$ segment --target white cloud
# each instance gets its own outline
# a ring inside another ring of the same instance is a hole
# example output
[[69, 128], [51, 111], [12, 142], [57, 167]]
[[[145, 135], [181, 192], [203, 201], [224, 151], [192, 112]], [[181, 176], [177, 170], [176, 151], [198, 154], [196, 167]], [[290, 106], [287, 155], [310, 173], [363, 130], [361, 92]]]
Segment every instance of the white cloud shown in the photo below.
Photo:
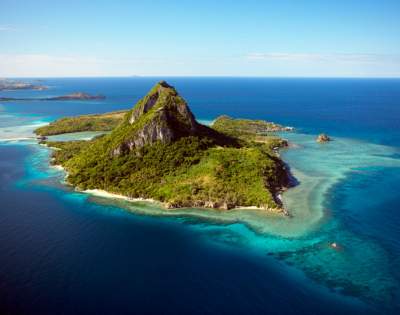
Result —
[[158, 75], [162, 74], [169, 75], [175, 75], [178, 68], [186, 66], [180, 59], [158, 58], [144, 57], [146, 58], [103, 58], [90, 56], [68, 55], [28, 54], [0, 54], [0, 77], [67, 77], [90, 76], [119, 76], [142, 75]]
[[13, 31], [17, 30], [16, 29], [12, 27], [8, 26], [0, 25], [0, 32]]
[[98, 73], [98, 62], [94, 59], [59, 56], [53, 56], [42, 54], [19, 54], [15, 55], [9, 54], [0, 54], [0, 76], [50, 76], [58, 74], [72, 75], [75, 73], [83, 75], [85, 73]]
[[58, 56], [43, 54], [0, 54], [0, 77], [24, 76], [28, 77], [65, 76], [88, 76], [121, 75], [131, 75], [136, 73], [135, 69], [140, 65], [161, 62], [156, 60], [132, 59], [106, 59], [88, 56]]
[[163, 75], [214, 76], [222, 75], [239, 76], [282, 76], [335, 77], [339, 76], [348, 77], [400, 77], [400, 55], [350, 54], [276, 53], [253, 53], [237, 58], [228, 57], [204, 58], [185, 57], [169, 58], [165, 57], [153, 58], [148, 57], [142, 58], [102, 58], [97, 56], [30, 54], [0, 54], [0, 77], [64, 77], [97, 76]]

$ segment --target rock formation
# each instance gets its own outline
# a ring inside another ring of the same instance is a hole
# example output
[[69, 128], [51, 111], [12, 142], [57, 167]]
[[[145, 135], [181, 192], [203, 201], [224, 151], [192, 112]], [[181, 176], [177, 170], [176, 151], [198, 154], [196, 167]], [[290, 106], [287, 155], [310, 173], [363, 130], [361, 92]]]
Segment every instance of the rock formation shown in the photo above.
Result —
[[317, 138], [316, 141], [320, 143], [323, 143], [328, 142], [332, 140], [328, 135], [323, 133], [324, 134], [320, 134]]
[[117, 156], [156, 142], [169, 143], [183, 137], [194, 136], [205, 136], [222, 145], [227, 144], [233, 144], [235, 140], [197, 122], [184, 99], [180, 96], [174, 88], [164, 81], [161, 81], [142, 99], [136, 105], [128, 116], [128, 120], [123, 123], [115, 132], [121, 140], [114, 149], [112, 155]]

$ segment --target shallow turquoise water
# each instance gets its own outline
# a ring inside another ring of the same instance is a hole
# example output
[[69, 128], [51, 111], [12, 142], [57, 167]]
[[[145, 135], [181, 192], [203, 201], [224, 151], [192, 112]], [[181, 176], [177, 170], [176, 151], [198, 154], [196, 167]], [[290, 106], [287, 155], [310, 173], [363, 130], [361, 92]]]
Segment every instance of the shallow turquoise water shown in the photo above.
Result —
[[[337, 138], [329, 144], [319, 144], [315, 142], [315, 136], [295, 133], [281, 134], [290, 140], [291, 148], [282, 152], [284, 160], [290, 165], [294, 176], [299, 180], [300, 184], [284, 193], [282, 197], [285, 205], [294, 217], [290, 218], [267, 215], [262, 211], [254, 210], [234, 210], [223, 213], [219, 211], [202, 209], [164, 210], [145, 202], [134, 203], [92, 196], [73, 191], [62, 186], [64, 173], [54, 168], [48, 167], [49, 149], [30, 144], [34, 152], [26, 162], [26, 179], [18, 183], [22, 187], [28, 186], [33, 182], [37, 185], [44, 185], [48, 190], [59, 189], [69, 192], [62, 197], [75, 203], [82, 203], [89, 199], [107, 207], [99, 210], [109, 215], [121, 215], [121, 212], [106, 206], [112, 205], [126, 209], [136, 214], [170, 218], [187, 223], [210, 241], [236, 247], [244, 247], [262, 255], [272, 255], [302, 271], [305, 275], [337, 292], [379, 304], [395, 302], [393, 295], [399, 288], [399, 284], [392, 274], [395, 266], [391, 265], [389, 256], [379, 244], [347, 230], [330, 210], [327, 196], [334, 187], [345, 181], [348, 174], [366, 171], [372, 167], [400, 167], [400, 160], [394, 157], [397, 151], [393, 148], [350, 139]], [[70, 135], [69, 139], [87, 137], [87, 132], [80, 135]], [[336, 242], [340, 248], [335, 250], [330, 246], [332, 242]]]

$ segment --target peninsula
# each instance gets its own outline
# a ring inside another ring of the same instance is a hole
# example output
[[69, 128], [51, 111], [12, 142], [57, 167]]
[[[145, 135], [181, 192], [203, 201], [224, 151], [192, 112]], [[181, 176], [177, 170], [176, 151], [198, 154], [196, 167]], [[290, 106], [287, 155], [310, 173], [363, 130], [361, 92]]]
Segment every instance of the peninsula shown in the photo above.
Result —
[[[72, 118], [83, 121], [101, 121], [108, 116], [113, 115], [112, 132], [89, 141], [54, 142], [44, 141], [48, 146], [58, 148], [53, 153], [53, 163], [64, 167], [68, 174], [66, 179], [68, 183], [83, 191], [97, 189], [132, 198], [154, 199], [163, 203], [166, 208], [197, 207], [228, 209], [239, 207], [256, 207], [279, 213], [286, 213], [279, 198], [279, 193], [291, 185], [289, 170], [277, 153], [276, 148], [286, 146], [287, 142], [268, 132], [288, 129], [278, 125], [261, 121], [238, 120], [224, 116], [218, 118], [210, 128], [198, 123], [185, 101], [174, 88], [164, 81], [160, 81], [130, 111], [68, 118], [66, 124], [61, 120], [35, 131], [40, 135], [53, 134], [61, 130], [72, 132], [74, 128], [65, 128], [66, 125], [74, 125]], [[84, 126], [83, 130], [92, 130]]]
[[122, 122], [124, 117], [128, 111], [121, 110], [123, 111], [118, 111], [101, 114], [83, 115], [75, 117], [65, 117], [57, 120], [47, 125], [37, 128], [34, 132], [39, 136], [46, 136], [57, 135], [67, 133], [79, 132], [88, 131], [111, 131], [118, 125]]

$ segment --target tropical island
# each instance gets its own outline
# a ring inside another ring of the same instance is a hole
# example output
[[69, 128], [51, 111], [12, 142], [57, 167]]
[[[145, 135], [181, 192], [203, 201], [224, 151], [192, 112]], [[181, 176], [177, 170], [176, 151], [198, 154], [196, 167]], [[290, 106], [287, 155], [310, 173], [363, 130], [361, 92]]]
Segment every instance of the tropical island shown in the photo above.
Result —
[[59, 101], [80, 100], [100, 100], [105, 99], [105, 95], [91, 95], [86, 93], [80, 92], [77, 92], [66, 95], [52, 97], [40, 98], [16, 98], [4, 97], [0, 97], [0, 101], [52, 101]]
[[226, 209], [252, 207], [264, 209], [272, 212], [287, 214], [278, 195], [292, 184], [289, 169], [280, 158], [276, 148], [287, 147], [287, 142], [272, 133], [291, 129], [273, 123], [232, 118], [225, 116], [218, 117], [210, 128], [198, 123], [185, 101], [174, 88], [164, 81], [160, 81], [129, 111], [65, 118], [36, 130], [37, 134], [42, 136], [76, 131], [111, 130], [111, 132], [87, 141], [73, 141], [65, 142], [41, 141], [50, 147], [57, 148], [52, 154], [52, 163], [63, 167], [67, 172], [66, 181], [80, 191], [100, 190], [134, 199], [139, 198], [159, 201], [167, 208], [198, 207]]
[[45, 100], [94, 100], [105, 99], [105, 96], [103, 95], [97, 94], [99, 95], [92, 95], [82, 92], [77, 92], [66, 95], [48, 98]]

